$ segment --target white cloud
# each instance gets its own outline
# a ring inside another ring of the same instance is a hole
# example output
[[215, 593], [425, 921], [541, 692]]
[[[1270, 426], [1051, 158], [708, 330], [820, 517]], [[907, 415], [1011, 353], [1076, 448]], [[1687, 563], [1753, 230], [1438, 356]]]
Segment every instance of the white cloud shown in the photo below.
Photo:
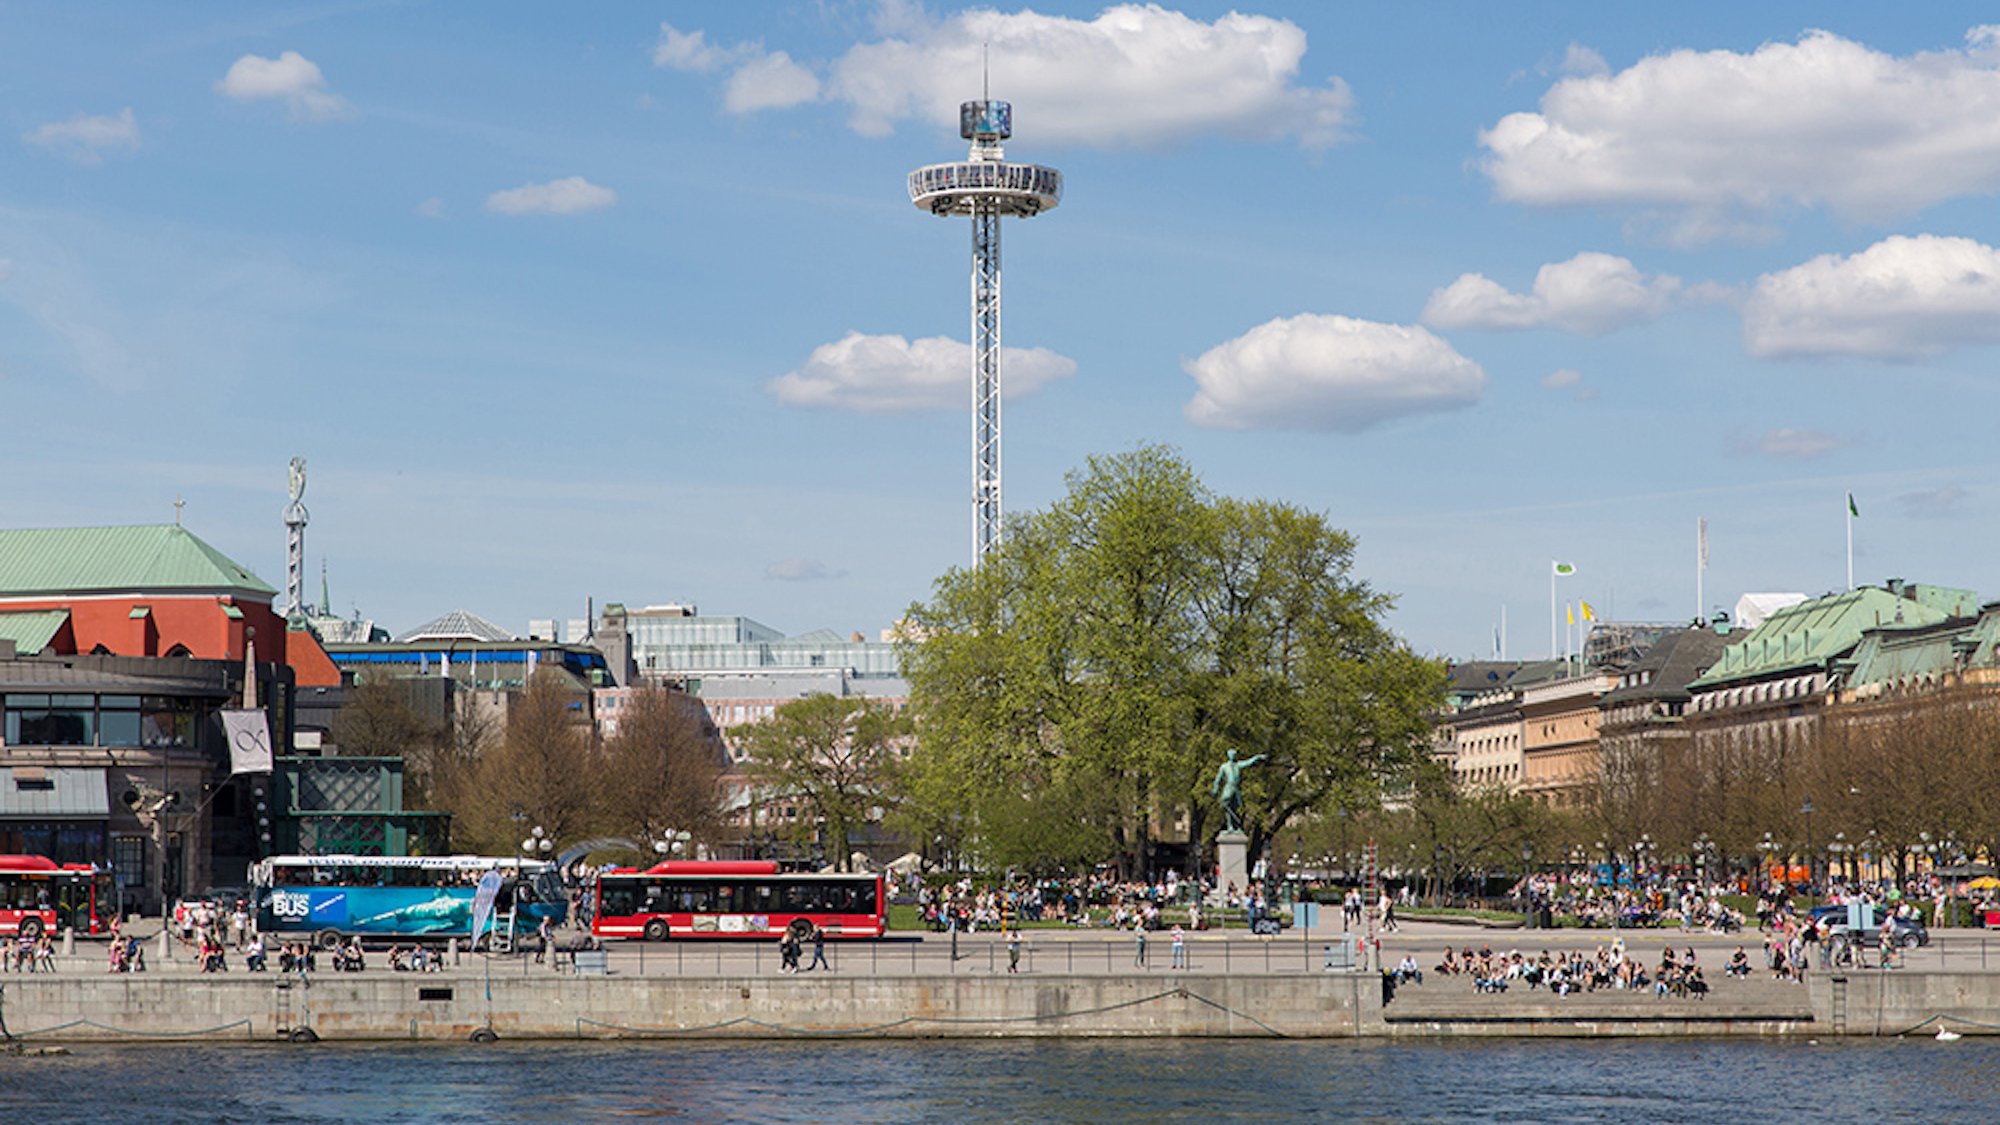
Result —
[[760, 43], [750, 42], [725, 47], [708, 41], [704, 31], [683, 32], [664, 22], [652, 58], [656, 67], [706, 75], [728, 68], [731, 72], [724, 84], [724, 107], [730, 113], [749, 113], [763, 110], [788, 108], [818, 99], [822, 85], [818, 77], [783, 51], [765, 53]]
[[1268, 322], [1183, 364], [1200, 388], [1183, 412], [1194, 424], [1223, 429], [1294, 429], [1357, 432], [1397, 416], [1457, 409], [1478, 401], [1487, 380], [1483, 369], [1424, 328], [1373, 322], [1339, 316], [1307, 314]]
[[318, 66], [295, 51], [286, 51], [274, 60], [248, 53], [237, 59], [215, 87], [217, 91], [239, 102], [278, 100], [286, 103], [295, 120], [327, 120], [346, 116], [352, 111], [346, 100], [331, 92]]
[[1824, 255], [1792, 268], [1760, 277], [1742, 306], [1744, 342], [1748, 352], [1759, 357], [1853, 355], [1887, 359], [1912, 359], [1941, 353], [1953, 347], [2000, 342], [2000, 251], [1964, 237], [1892, 236], [1852, 256]]
[[486, 209], [496, 213], [512, 215], [537, 214], [567, 215], [585, 213], [605, 209], [616, 203], [618, 197], [614, 190], [593, 184], [578, 175], [566, 178], [494, 192], [486, 199]]
[[420, 216], [428, 218], [441, 218], [445, 213], [445, 202], [439, 197], [434, 196], [425, 199], [416, 206], [415, 210]]
[[663, 21], [660, 26], [661, 34], [652, 56], [655, 67], [695, 73], [711, 73], [742, 58], [744, 47], [726, 49], [707, 42], [704, 31], [682, 32]]
[[1644, 277], [1627, 258], [1586, 251], [1567, 261], [1545, 264], [1538, 271], [1531, 293], [1517, 294], [1480, 274], [1468, 273], [1433, 293], [1420, 318], [1427, 324], [1444, 329], [1468, 328], [1497, 330], [1547, 327], [1594, 336], [1657, 318], [1671, 306], [1682, 287], [1678, 279], [1667, 276]]
[[1542, 378], [1539, 382], [1541, 386], [1547, 389], [1556, 390], [1568, 389], [1578, 386], [1583, 379], [1581, 373], [1573, 369], [1559, 369]]
[[[913, 4], [888, 4], [877, 11], [877, 40], [854, 45], [832, 63], [824, 95], [849, 107], [851, 127], [865, 135], [884, 136], [905, 120], [952, 127], [959, 104], [975, 93], [974, 80], [990, 60], [994, 96], [1013, 102], [1019, 119], [1038, 144], [1160, 145], [1205, 133], [1261, 139], [1295, 138], [1307, 148], [1324, 148], [1343, 138], [1353, 99], [1344, 81], [1332, 76], [1322, 85], [1300, 84], [1300, 66], [1308, 44], [1305, 31], [1287, 20], [1231, 12], [1208, 23], [1155, 5], [1112, 6], [1090, 19], [976, 9], [937, 19]], [[723, 48], [665, 26], [655, 62], [688, 70], [713, 70], [754, 57], [732, 75], [729, 109], [743, 112], [805, 102], [821, 92], [811, 73], [781, 53], [767, 55], [756, 45]], [[786, 79], [779, 91], [760, 98], [736, 87], [761, 67]]]
[[1604, 57], [1597, 51], [1585, 45], [1573, 42], [1567, 46], [1563, 59], [1558, 66], [1558, 72], [1566, 75], [1599, 76], [1610, 73], [1610, 69]]
[[724, 108], [733, 113], [745, 113], [768, 109], [781, 109], [816, 100], [820, 93], [820, 81], [814, 74], [793, 62], [785, 52], [780, 51], [754, 59], [735, 70], [725, 84]]
[[64, 121], [46, 123], [23, 135], [25, 141], [58, 153], [80, 164], [93, 165], [101, 163], [105, 153], [116, 150], [135, 151], [140, 145], [140, 132], [133, 109], [126, 107], [116, 116], [96, 116], [80, 113]]
[[[969, 345], [940, 336], [911, 340], [895, 335], [867, 335], [851, 332], [840, 340], [816, 347], [803, 367], [771, 380], [765, 387], [785, 405], [849, 410], [864, 413], [892, 413], [964, 409], [967, 401], [972, 356]], [[1074, 361], [1044, 348], [1006, 348], [1002, 356], [1004, 398], [1011, 399], [1035, 392], [1053, 380], [1070, 377], [1077, 370]]]
[[766, 567], [765, 576], [767, 580], [799, 582], [825, 580], [842, 576], [818, 560], [799, 557], [774, 562]]
[[1952, 197], [2000, 192], [2000, 28], [1974, 28], [1964, 49], [1893, 56], [1826, 32], [1809, 31], [1796, 43], [1768, 43], [1751, 52], [1679, 50], [1647, 58], [1618, 73], [1564, 78], [1543, 95], [1538, 112], [1511, 113], [1481, 134], [1486, 170], [1502, 199], [1536, 205], [1626, 205], [1667, 209], [1687, 239], [1745, 228], [1736, 216], [1768, 214], [1788, 205], [1825, 206], [1847, 216], [1874, 217], [1908, 212]]
[[1819, 457], [1836, 450], [1858, 444], [1857, 439], [1810, 428], [1778, 428], [1759, 433], [1733, 435], [1730, 441], [1730, 450], [1738, 456], [1760, 456], [1791, 460], [1801, 460]]

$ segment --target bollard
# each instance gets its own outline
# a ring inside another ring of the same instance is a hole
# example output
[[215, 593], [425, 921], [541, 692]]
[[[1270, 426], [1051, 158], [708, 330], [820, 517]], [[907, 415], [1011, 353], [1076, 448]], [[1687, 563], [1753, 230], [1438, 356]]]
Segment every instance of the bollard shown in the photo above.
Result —
[[74, 955], [75, 932], [73, 927], [64, 927], [62, 935], [61, 956], [68, 958]]
[[171, 938], [169, 932], [163, 928], [159, 935], [157, 959], [163, 962], [169, 961], [172, 957]]
[[448, 952], [449, 960], [452, 965], [456, 965], [460, 963], [460, 951], [458, 939], [454, 937], [448, 940]]

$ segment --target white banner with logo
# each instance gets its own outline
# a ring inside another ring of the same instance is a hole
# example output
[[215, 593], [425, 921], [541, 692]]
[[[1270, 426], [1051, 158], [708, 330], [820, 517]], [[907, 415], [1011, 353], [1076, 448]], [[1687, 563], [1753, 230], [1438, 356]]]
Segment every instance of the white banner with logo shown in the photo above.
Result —
[[230, 750], [231, 774], [254, 773], [271, 773], [273, 768], [273, 754], [267, 715], [262, 709], [250, 710], [223, 710], [221, 714]]

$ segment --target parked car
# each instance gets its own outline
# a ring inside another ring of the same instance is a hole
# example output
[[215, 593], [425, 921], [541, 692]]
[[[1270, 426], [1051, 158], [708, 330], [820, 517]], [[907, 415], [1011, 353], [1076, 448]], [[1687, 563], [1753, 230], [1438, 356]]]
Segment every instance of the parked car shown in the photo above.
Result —
[[[1894, 939], [1901, 948], [1908, 949], [1927, 946], [1930, 939], [1927, 927], [1919, 917], [1894, 917], [1891, 922]], [[1832, 931], [1837, 937], [1849, 935], [1849, 909], [1846, 905], [1827, 904], [1812, 908], [1809, 919], [1815, 926], [1830, 918]], [[1881, 907], [1874, 907], [1872, 921], [1865, 936], [1857, 935], [1855, 940], [1878, 941]]]

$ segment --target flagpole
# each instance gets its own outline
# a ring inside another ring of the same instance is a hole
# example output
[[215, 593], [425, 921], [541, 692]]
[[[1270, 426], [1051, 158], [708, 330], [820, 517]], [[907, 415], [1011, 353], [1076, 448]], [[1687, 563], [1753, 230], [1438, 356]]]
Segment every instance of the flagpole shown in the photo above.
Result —
[[1705, 611], [1704, 583], [1706, 559], [1705, 554], [1705, 519], [1698, 519], [1697, 534], [1697, 602], [1695, 620], [1702, 620]]
[[1555, 563], [1552, 559], [1550, 575], [1550, 598], [1551, 632], [1550, 659], [1553, 660], [1557, 658], [1558, 643], [1557, 636], [1558, 620], [1556, 590], [1556, 574]]
[[1846, 536], [1846, 567], [1847, 589], [1851, 591], [1855, 587], [1853, 571], [1853, 538], [1852, 531], [1854, 516], [1854, 505], [1851, 492], [1848, 496], [1847, 514], [1845, 518]]

